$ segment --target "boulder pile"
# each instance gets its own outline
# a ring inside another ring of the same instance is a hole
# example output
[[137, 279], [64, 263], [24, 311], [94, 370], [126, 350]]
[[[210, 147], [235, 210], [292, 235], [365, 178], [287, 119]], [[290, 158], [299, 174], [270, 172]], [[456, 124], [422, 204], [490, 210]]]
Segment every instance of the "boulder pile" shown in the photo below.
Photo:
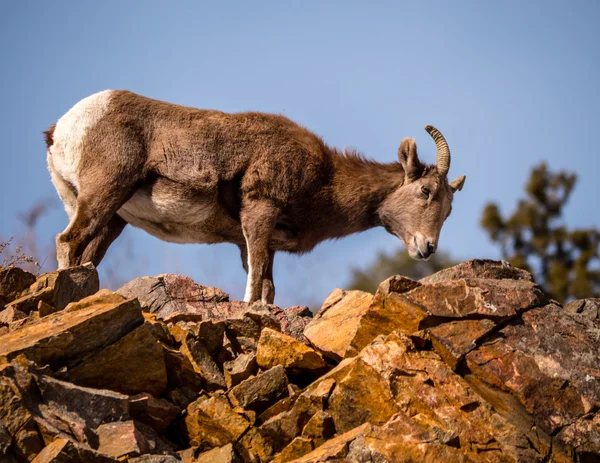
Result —
[[90, 264], [35, 276], [15, 267], [0, 269], [0, 461], [47, 463], [84, 462], [190, 463], [303, 462], [600, 462], [600, 299], [577, 300], [563, 306], [547, 298], [528, 272], [497, 261], [471, 260], [418, 281], [395, 275], [382, 283], [375, 294], [335, 289], [314, 316], [307, 307], [280, 308], [271, 305], [233, 301], [222, 290], [199, 285], [186, 277], [172, 274], [139, 278], [115, 291], [99, 290], [98, 273]]

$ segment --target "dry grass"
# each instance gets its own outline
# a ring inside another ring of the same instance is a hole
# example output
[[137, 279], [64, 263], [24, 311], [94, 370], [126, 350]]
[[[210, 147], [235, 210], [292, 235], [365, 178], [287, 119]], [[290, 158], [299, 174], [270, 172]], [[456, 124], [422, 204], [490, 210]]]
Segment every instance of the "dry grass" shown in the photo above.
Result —
[[14, 237], [12, 237], [7, 241], [0, 241], [0, 257], [2, 257], [2, 263], [0, 264], [0, 268], [17, 267], [30, 267], [32, 266], [36, 268], [38, 272], [41, 266], [33, 257], [25, 254], [21, 245], [14, 245]]

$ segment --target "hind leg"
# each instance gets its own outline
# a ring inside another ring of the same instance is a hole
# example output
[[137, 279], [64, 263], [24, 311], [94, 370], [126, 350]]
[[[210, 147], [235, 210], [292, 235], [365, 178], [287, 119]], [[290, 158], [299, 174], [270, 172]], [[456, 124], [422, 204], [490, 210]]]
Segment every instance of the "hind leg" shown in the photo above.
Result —
[[[70, 223], [72, 222], [75, 214], [77, 203], [77, 195], [73, 186], [69, 183], [65, 181], [55, 169], [51, 158], [49, 155], [48, 160], [49, 169], [51, 174], [51, 179], [63, 204]], [[59, 251], [59, 235], [56, 236], [56, 243], [58, 267], [62, 269], [68, 267], [68, 261], [64, 261], [69, 256], [63, 256]]]
[[90, 242], [86, 247], [82, 257], [82, 263], [91, 262], [97, 267], [102, 260], [109, 247], [121, 233], [127, 224], [127, 222], [118, 215], [116, 213]]
[[[262, 285], [262, 291], [261, 298], [262, 302], [269, 304], [273, 304], [275, 295], [275, 289], [273, 281], [273, 267], [275, 251], [269, 249], [269, 261], [265, 273]], [[243, 267], [247, 274], [249, 272], [247, 247], [244, 245], [239, 245], [241, 258]]]
[[[90, 250], [86, 253], [86, 257], [95, 258], [98, 263], [110, 243], [119, 235], [124, 226], [115, 218], [116, 211], [129, 199], [133, 190], [132, 186], [112, 189], [110, 185], [94, 185], [94, 189], [82, 189], [79, 193], [74, 214], [70, 223], [63, 233], [58, 235], [56, 241], [57, 257], [59, 264], [59, 269], [82, 264], [82, 259], [87, 246], [91, 245]], [[117, 227], [112, 226], [116, 223]]]
[[273, 268], [275, 251], [269, 250], [269, 262], [265, 274], [263, 281], [262, 292], [262, 302], [269, 304], [273, 304], [275, 295], [275, 289], [273, 279]]
[[136, 186], [141, 179], [141, 174], [132, 168], [128, 169], [124, 166], [119, 166], [112, 163], [105, 168], [97, 164], [85, 174], [80, 174], [80, 189], [77, 195], [74, 211], [70, 216], [70, 222], [66, 229], [56, 237], [56, 249], [59, 268], [65, 268], [91, 261], [96, 265], [100, 262], [109, 246], [121, 232], [126, 224], [116, 213], [134, 193]]
[[240, 216], [244, 236], [248, 253], [248, 277], [244, 301], [249, 302], [253, 302], [262, 299], [263, 289], [263, 281], [268, 270], [271, 253], [269, 247], [269, 245], [276, 221], [280, 211], [272, 201], [266, 200], [246, 199], [243, 204]]
[[[99, 262], [110, 244], [122, 230], [124, 226], [119, 219], [114, 218], [118, 210], [128, 201], [148, 172], [145, 168], [145, 164], [147, 155], [143, 139], [134, 126], [123, 124], [116, 126], [107, 120], [100, 121], [83, 134], [79, 142], [74, 144], [66, 137], [61, 148], [51, 147], [49, 158], [54, 161], [54, 167], [62, 166], [66, 173], [71, 176], [77, 188], [75, 209], [69, 224], [65, 230], [57, 236], [56, 244], [59, 269], [81, 264], [83, 257]], [[70, 160], [69, 156], [79, 158], [77, 170], [73, 172], [73, 166], [65, 167]], [[55, 162], [60, 159], [60, 163]]]

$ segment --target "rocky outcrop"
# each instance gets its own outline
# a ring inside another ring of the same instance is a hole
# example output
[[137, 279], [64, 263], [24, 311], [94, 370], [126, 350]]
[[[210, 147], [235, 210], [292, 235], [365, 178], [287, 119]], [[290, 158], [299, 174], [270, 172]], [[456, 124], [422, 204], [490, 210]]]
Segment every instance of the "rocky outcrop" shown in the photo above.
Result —
[[15, 462], [232, 462], [440, 462], [584, 462], [600, 460], [600, 305], [597, 299], [574, 301], [563, 307], [547, 299], [530, 274], [501, 262], [472, 260], [417, 281], [395, 275], [381, 284], [375, 295], [357, 291], [334, 290], [314, 318], [306, 307], [286, 308], [233, 301], [219, 289], [200, 286], [185, 276], [169, 275], [134, 280], [116, 292], [98, 290], [96, 269], [88, 265], [36, 277], [16, 269], [0, 269], [0, 461]]

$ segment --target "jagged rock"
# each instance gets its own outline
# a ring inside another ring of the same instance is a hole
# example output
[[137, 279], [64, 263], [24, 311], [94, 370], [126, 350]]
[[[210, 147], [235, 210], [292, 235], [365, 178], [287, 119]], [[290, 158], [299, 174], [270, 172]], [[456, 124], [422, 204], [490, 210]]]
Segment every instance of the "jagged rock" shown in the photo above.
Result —
[[[537, 285], [525, 280], [444, 280], [430, 285], [423, 285], [404, 293], [389, 293], [382, 304], [373, 304], [361, 322], [356, 338], [368, 339], [377, 332], [387, 334], [391, 328], [398, 329], [406, 333], [411, 333], [447, 322], [469, 318], [473, 319], [488, 318], [498, 323], [511, 318], [523, 311], [545, 303], [546, 299]], [[367, 331], [369, 335], [365, 335], [360, 331]], [[357, 349], [363, 346], [355, 343]]]
[[180, 408], [165, 399], [156, 398], [146, 392], [129, 398], [129, 412], [132, 418], [149, 426], [159, 433], [164, 433], [173, 420], [180, 414]]
[[102, 454], [84, 446], [78, 444], [72, 441], [62, 438], [57, 438], [40, 452], [35, 458], [32, 463], [78, 463], [82, 462], [89, 463], [118, 463], [117, 459]]
[[288, 392], [289, 396], [282, 399], [267, 409], [259, 415], [257, 421], [260, 423], [264, 423], [274, 417], [282, 413], [290, 410], [299, 396], [300, 391], [298, 387], [292, 384], [288, 384]]
[[[36, 458], [40, 461], [125, 461], [152, 463], [211, 461], [267, 462], [302, 461], [394, 462], [398, 461], [573, 462], [595, 461], [600, 455], [600, 324], [597, 299], [574, 301], [563, 308], [549, 303], [529, 274], [499, 262], [474, 260], [418, 281], [395, 275], [382, 283], [375, 294], [334, 291], [312, 323], [306, 308], [228, 302], [225, 293], [204, 288], [183, 277], [173, 275], [139, 280], [128, 288], [143, 295], [145, 313], [137, 302], [106, 290], [67, 305], [59, 312], [32, 287], [11, 294], [14, 299], [30, 296], [23, 310], [9, 303], [10, 324], [0, 325], [0, 462], [15, 463]], [[322, 357], [306, 344], [340, 363], [328, 372]], [[102, 450], [112, 447], [113, 456], [103, 456]]]
[[153, 333], [150, 324], [143, 324], [129, 333], [119, 340], [67, 372], [66, 379], [77, 384], [112, 390], [131, 395], [146, 392], [158, 396], [165, 392], [167, 384], [167, 375], [164, 358], [163, 350]]
[[42, 395], [43, 405], [38, 406], [42, 410], [42, 415], [55, 428], [73, 436], [78, 441], [95, 449], [98, 447], [98, 439], [95, 431], [101, 424], [117, 420], [129, 419], [127, 396], [110, 391], [82, 387], [46, 376], [41, 376], [36, 382]]
[[21, 318], [12, 322], [8, 326], [8, 331], [15, 331], [20, 329], [27, 324], [31, 324], [36, 321], [40, 319], [38, 312], [34, 311], [31, 311], [26, 318]]
[[196, 453], [194, 448], [190, 446], [190, 448], [183, 450], [178, 451], [177, 453], [179, 457], [180, 460], [184, 463], [194, 463], [196, 462], [195, 453]]
[[[545, 297], [536, 285], [526, 280], [446, 280], [430, 285], [423, 285], [404, 278], [394, 277], [383, 282], [370, 304], [366, 304], [352, 318], [346, 313], [353, 313], [356, 309], [351, 305], [349, 312], [345, 311], [344, 299], [335, 298], [337, 311], [344, 315], [329, 326], [325, 325], [319, 332], [323, 332], [322, 339], [318, 339], [311, 331], [312, 324], [307, 328], [306, 337], [325, 355], [335, 347], [338, 357], [349, 357], [354, 356], [380, 334], [388, 334], [397, 329], [409, 334], [416, 334], [424, 329], [455, 320], [488, 318], [496, 324], [515, 316], [522, 311], [544, 303]], [[482, 323], [479, 327], [476, 338], [464, 340], [462, 349], [471, 342], [475, 341], [488, 332], [480, 333], [480, 329], [490, 324]], [[340, 339], [344, 340], [340, 347], [336, 340]], [[457, 352], [458, 359], [465, 354]], [[317, 314], [314, 320], [319, 320], [321, 315]], [[333, 333], [345, 333], [338, 335]]]
[[302, 435], [321, 445], [326, 440], [332, 437], [335, 433], [335, 426], [333, 418], [329, 413], [321, 410], [319, 410], [312, 416], [302, 430]]
[[264, 328], [269, 328], [283, 333], [302, 342], [306, 341], [303, 332], [313, 316], [307, 307], [293, 307], [284, 309], [271, 305], [256, 302], [239, 310], [232, 316], [224, 320], [227, 336], [234, 344], [235, 350], [247, 352], [256, 349], [256, 342]]
[[590, 319], [600, 319], [600, 298], [590, 298], [588, 299], [581, 299], [573, 301], [565, 305], [564, 309], [566, 312], [573, 313], [581, 314]]
[[256, 428], [250, 428], [246, 434], [239, 441], [240, 446], [237, 448], [240, 450], [240, 454], [245, 461], [260, 462], [266, 462], [272, 460], [273, 450], [269, 442], [262, 437]]
[[2, 267], [0, 270], [0, 307], [1, 307], [18, 298], [20, 294], [32, 285], [36, 281], [36, 276], [18, 267]]
[[[521, 435], [514, 426], [497, 413], [459, 375], [454, 375], [445, 363], [434, 353], [415, 350], [404, 336], [397, 334], [390, 334], [385, 340], [377, 341], [360, 353], [360, 357], [364, 362], [377, 371], [380, 377], [390, 378], [395, 403], [401, 407], [404, 414], [439, 435], [444, 434], [444, 441], [450, 443], [457, 440], [466, 451], [482, 452], [506, 459], [539, 459], [537, 452], [530, 448], [528, 439]], [[340, 429], [336, 420], [336, 431]]]
[[132, 420], [119, 422], [107, 423], [98, 427], [99, 445], [98, 451], [107, 455], [117, 458], [138, 456], [146, 453], [155, 454], [167, 454], [172, 453], [171, 446], [157, 435], [152, 428]]
[[74, 302], [70, 302], [63, 310], [63, 312], [72, 312], [100, 305], [114, 305], [119, 304], [126, 300], [124, 297], [114, 292], [107, 289], [102, 289], [94, 294]]
[[264, 411], [287, 394], [287, 390], [288, 380], [283, 366], [277, 366], [250, 378], [246, 379], [229, 391], [228, 396], [233, 405], [260, 413]]
[[37, 311], [31, 311], [29, 315], [30, 315], [30, 317], [34, 316], [35, 317], [36, 312], [39, 318], [41, 318], [51, 314], [52, 313], [56, 312], [56, 309], [42, 300], [41, 299], [38, 303], [37, 307]]
[[197, 370], [199, 369], [188, 356], [176, 350], [165, 347], [164, 356], [167, 375], [167, 383], [168, 389], [172, 390], [182, 388], [187, 388], [198, 393], [203, 387], [204, 382], [203, 378]]
[[207, 451], [201, 454], [195, 459], [195, 463], [243, 463], [239, 456], [235, 450], [232, 444], [228, 444], [224, 446]]
[[407, 422], [399, 416], [382, 427], [366, 423], [328, 441], [313, 451], [293, 461], [295, 463], [314, 463], [326, 461], [373, 462], [389, 463], [396, 462], [413, 462], [436, 463], [443, 461], [462, 463], [470, 462], [513, 461], [509, 459], [499, 458], [495, 455], [469, 453], [448, 443], [444, 442], [444, 438], [435, 433], [424, 429], [412, 421]]
[[265, 304], [259, 301], [249, 305], [247, 309], [237, 314], [238, 317], [252, 320], [258, 327], [259, 333], [266, 328], [270, 328], [281, 332], [281, 324], [277, 315], [281, 313], [281, 310], [275, 306]]
[[430, 328], [427, 331], [434, 349], [448, 365], [451, 369], [455, 370], [466, 354], [476, 347], [476, 342], [492, 331], [497, 326], [495, 322], [489, 319], [462, 320], [446, 323]]
[[26, 398], [13, 379], [7, 376], [7, 369], [12, 367], [5, 366], [0, 372], [3, 376], [0, 376], [0, 425], [2, 429], [3, 442], [2, 446], [3, 450], [2, 453], [7, 456], [6, 459], [13, 458], [17, 461], [21, 460], [30, 461], [35, 455], [41, 451], [44, 446], [43, 440], [35, 428], [35, 423], [26, 402]]
[[223, 346], [224, 335], [225, 331], [225, 324], [221, 321], [206, 320], [197, 324], [193, 327], [193, 331], [196, 337], [202, 342], [209, 352], [212, 355], [216, 354]]
[[251, 376], [256, 374], [258, 370], [258, 366], [256, 360], [256, 353], [248, 353], [246, 354], [241, 354], [231, 361], [224, 363], [223, 368], [227, 388], [230, 389]]
[[293, 306], [281, 310], [277, 315], [281, 325], [281, 331], [286, 334], [302, 342], [305, 342], [304, 331], [305, 329], [312, 320], [313, 315], [308, 306]]
[[160, 320], [175, 323], [179, 321], [199, 321], [213, 319], [220, 320], [231, 317], [240, 307], [229, 304], [218, 304], [222, 302], [228, 302], [229, 296], [217, 288], [207, 287], [196, 284], [191, 278], [174, 274], [165, 274], [155, 277], [146, 277], [138, 278], [120, 288], [117, 292], [127, 298], [138, 298], [144, 308], [150, 312], [155, 313]]
[[185, 428], [184, 431], [188, 438], [192, 446], [203, 448], [219, 447], [238, 440], [248, 429], [250, 424], [241, 414], [232, 409], [226, 397], [221, 395], [216, 395], [212, 397], [202, 397], [188, 406], [184, 424]]
[[238, 342], [242, 339], [250, 339], [256, 341], [251, 345], [255, 350], [256, 342], [260, 336], [261, 328], [259, 324], [250, 318], [242, 317], [244, 318], [234, 318], [225, 320], [226, 328], [226, 332], [229, 338]]
[[[356, 326], [353, 330], [353, 335], [349, 340], [349, 344], [347, 348], [346, 357], [351, 357], [357, 355], [362, 349], [368, 345], [379, 335], [386, 335], [397, 329], [396, 320], [395, 315], [386, 312], [386, 304], [388, 297], [393, 294], [403, 294], [423, 286], [418, 282], [409, 278], [397, 275], [384, 280], [379, 286], [371, 303], [356, 322]], [[425, 332], [416, 332], [418, 338], [424, 346], [427, 337]]]
[[136, 458], [128, 459], [128, 463], [179, 463], [182, 461], [174, 456], [168, 455], [157, 455], [147, 454]]
[[[72, 432], [64, 426], [66, 425], [62, 419], [57, 421], [50, 413], [46, 413], [47, 417], [33, 416], [33, 420], [38, 432], [46, 446], [58, 439], [67, 439], [79, 443], [76, 437], [84, 434], [76, 430]], [[97, 436], [94, 430], [88, 433], [91, 438], [89, 441], [84, 443], [83, 445], [88, 447], [91, 445], [97, 446]]]
[[[385, 378], [381, 377], [371, 366], [362, 361], [350, 363], [342, 378], [336, 379], [336, 386], [327, 401], [327, 408], [329, 413], [333, 418], [337, 432], [345, 432], [365, 422], [369, 422], [373, 424], [384, 424], [391, 416], [400, 411], [400, 407], [393, 401], [393, 394]], [[368, 383], [368, 387], [363, 386]]]
[[162, 345], [167, 346], [173, 346], [177, 344], [169, 330], [169, 326], [162, 322], [156, 319], [155, 315], [147, 312], [143, 312], [145, 323], [150, 330], [154, 336]]
[[249, 427], [250, 423], [242, 414], [242, 410], [234, 410], [231, 406], [226, 396], [220, 394], [216, 394], [211, 397], [197, 402], [197, 408], [201, 410], [208, 416], [212, 418], [218, 422], [220, 426], [228, 432], [232, 436], [234, 440], [238, 440], [246, 431]]
[[307, 412], [312, 416], [313, 414], [323, 410], [327, 407], [328, 401], [336, 385], [336, 380], [331, 377], [324, 377], [314, 384], [302, 391], [297, 398], [298, 408]]
[[24, 356], [20, 356], [12, 362], [0, 368], [0, 423], [8, 432], [12, 439], [12, 453], [20, 460], [26, 459], [31, 460], [45, 445], [49, 444], [57, 437], [77, 441], [94, 449], [98, 447], [98, 438], [95, 430], [101, 423], [128, 418], [128, 409], [127, 396], [112, 392], [81, 387], [38, 373], [32, 364], [27, 362]]
[[441, 337], [451, 336], [449, 332], [441, 333], [452, 328], [439, 328], [435, 341], [437, 346], [446, 346], [445, 355], [455, 366], [468, 351], [469, 346], [494, 328], [498, 323], [515, 316], [522, 311], [543, 304], [546, 300], [538, 286], [526, 279], [516, 280], [466, 279], [454, 280], [441, 278], [439, 283], [424, 285], [402, 277], [392, 277], [381, 284], [374, 298], [366, 293], [335, 291], [330, 295], [313, 321], [306, 329], [305, 336], [324, 355], [337, 360], [354, 356], [377, 336], [399, 329], [406, 333], [413, 333], [454, 320], [487, 318], [494, 321], [493, 326], [488, 322], [466, 324], [474, 331], [465, 334], [464, 339], [442, 342]]
[[318, 463], [328, 461], [339, 461], [348, 455], [349, 445], [352, 442], [360, 436], [367, 430], [371, 430], [371, 425], [366, 423], [355, 429], [336, 437], [304, 456], [293, 460], [294, 463]]
[[[509, 423], [515, 427], [518, 433], [526, 438], [530, 445], [539, 455], [538, 459], [543, 457], [545, 460], [557, 446], [552, 441], [552, 437], [535, 424], [535, 420], [533, 416], [527, 412], [519, 400], [508, 392], [493, 387], [471, 374], [466, 374], [465, 379], [471, 388], [479, 394], [486, 402], [486, 406], [490, 406], [500, 415], [506, 419]], [[467, 410], [475, 405], [465, 407]], [[563, 459], [550, 461], [564, 461]]]
[[295, 438], [273, 459], [273, 463], [283, 463], [291, 461], [303, 456], [308, 453], [312, 451], [315, 447], [312, 439], [300, 436]]
[[223, 429], [214, 420], [207, 416], [201, 411], [196, 412], [196, 410], [190, 409], [187, 414], [184, 434], [192, 447], [207, 448], [211, 448], [225, 445], [231, 441], [230, 435]]
[[297, 340], [291, 337], [271, 329], [263, 329], [258, 343], [256, 357], [257, 364], [262, 368], [269, 369], [278, 365], [284, 366], [289, 373], [296, 374], [305, 371], [316, 372], [327, 366], [321, 355], [309, 347]]
[[14, 307], [8, 307], [0, 312], [0, 325], [10, 326], [13, 322], [24, 319], [27, 319], [28, 315], [25, 313], [19, 310]]
[[44, 274], [37, 279], [28, 289], [22, 292], [21, 297], [13, 301], [8, 305], [28, 314], [32, 310], [36, 310], [40, 301], [42, 301], [53, 308], [57, 311], [64, 309], [67, 304], [81, 299], [96, 293], [99, 289], [99, 281], [97, 272], [94, 266], [90, 263], [81, 266], [68, 268]]
[[168, 396], [169, 400], [175, 405], [181, 409], [184, 409], [192, 402], [197, 398], [199, 394], [193, 390], [185, 386], [180, 388], [169, 391]]
[[463, 279], [442, 282], [420, 287], [401, 295], [395, 293], [391, 294], [387, 301], [394, 300], [397, 304], [406, 306], [405, 313], [411, 319], [401, 325], [409, 332], [455, 319], [463, 319], [469, 317], [484, 317], [499, 321], [503, 321], [513, 317], [524, 310], [541, 305], [547, 301], [538, 285], [525, 280], [477, 280]]
[[400, 294], [405, 293], [422, 285], [418, 282], [410, 278], [399, 275], [397, 275], [388, 278], [379, 284], [376, 294], [376, 296], [386, 296], [391, 293], [396, 293]]
[[[2, 461], [6, 461], [11, 463], [16, 462], [16, 458], [13, 453], [11, 449], [12, 442], [12, 438], [7, 429], [4, 425], [0, 423], [0, 456], [2, 459]], [[3, 387], [0, 382], [0, 392]]]
[[174, 341], [180, 344], [184, 342], [188, 337], [192, 338], [196, 338], [202, 342], [211, 355], [218, 353], [223, 346], [225, 330], [225, 324], [221, 321], [206, 320], [201, 322], [178, 322], [176, 325], [168, 324], [168, 330]]
[[522, 280], [532, 282], [534, 281], [533, 276], [525, 270], [514, 267], [507, 262], [482, 259], [473, 259], [437, 272], [418, 281], [422, 284], [433, 284], [447, 281], [463, 279], [499, 279]]
[[579, 419], [574, 423], [560, 430], [554, 439], [553, 458], [557, 461], [563, 460], [574, 453], [573, 461], [582, 462], [593, 462], [599, 460], [600, 450], [600, 415], [597, 411], [593, 416], [589, 416]]
[[[92, 304], [87, 308], [75, 311], [63, 312], [56, 313], [43, 318], [39, 322], [24, 326], [20, 330], [11, 332], [3, 336], [0, 346], [0, 359], [3, 355], [10, 360], [23, 353], [27, 358], [39, 365], [49, 364], [53, 368], [58, 368], [80, 362], [82, 357], [96, 353], [119, 339], [136, 327], [143, 323], [143, 317], [137, 300], [125, 300], [119, 303], [103, 304]], [[99, 331], [98, 326], [103, 327]]]
[[[444, 436], [445, 441], [454, 443], [458, 440], [465, 451], [485, 451], [487, 455], [495, 455], [499, 458], [536, 458], [537, 453], [531, 449], [527, 439], [519, 434], [516, 429], [501, 416], [494, 412], [478, 394], [459, 376], [454, 374], [434, 352], [418, 351], [407, 336], [393, 332], [386, 338], [380, 337], [361, 352], [359, 356], [342, 361], [338, 366], [311, 385], [299, 396], [291, 410], [269, 420], [259, 428], [261, 435], [271, 443], [275, 451], [279, 451], [293, 439], [316, 412], [325, 410], [332, 416], [337, 434], [349, 431], [367, 422], [375, 426], [382, 426], [395, 415], [402, 414], [409, 422], [414, 421], [431, 433]], [[309, 400], [308, 396], [316, 391], [324, 380], [328, 382], [321, 393]]]
[[368, 309], [373, 299], [373, 295], [360, 291], [345, 291], [337, 288], [327, 297], [318, 313], [306, 328], [304, 334], [311, 344], [326, 357], [338, 361], [347, 356], [349, 350], [361, 317]]
[[196, 373], [202, 378], [203, 384], [203, 388], [210, 391], [226, 388], [225, 378], [221, 370], [210, 354], [208, 350], [202, 342], [196, 338], [188, 336], [183, 342], [180, 349], [181, 353], [187, 357]]
[[39, 453], [43, 444], [40, 440], [41, 436], [37, 427], [35, 421], [28, 422], [14, 434], [13, 439], [14, 443], [13, 450], [18, 460], [31, 460], [31, 458]]
[[336, 384], [335, 380], [331, 378], [325, 378], [314, 383], [303, 391], [293, 402], [290, 407], [281, 407], [286, 409], [280, 413], [269, 418], [265, 417], [262, 419], [263, 423], [258, 430], [261, 436], [269, 445], [273, 452], [278, 452], [284, 449], [295, 437], [300, 435], [302, 431], [313, 415], [324, 410], [327, 406], [328, 400]]
[[[181, 344], [192, 330], [189, 323], [185, 322], [179, 322], [175, 324], [170, 323], [166, 325], [168, 330], [169, 334], [175, 343]], [[148, 314], [154, 317], [156, 316], [153, 314]]]
[[[196, 448], [205, 449], [222, 446], [234, 441], [235, 439], [229, 431], [223, 427], [219, 421], [206, 414], [200, 402], [207, 400], [206, 397], [202, 397], [188, 406], [184, 423], [183, 433], [191, 445]], [[243, 420], [242, 416], [238, 416], [239, 420]], [[244, 427], [248, 428], [248, 422]]]
[[[481, 346], [467, 354], [466, 363], [473, 375], [492, 386], [509, 392], [516, 397], [529, 413], [533, 415], [537, 424], [551, 434], [600, 409], [600, 374], [599, 370], [600, 324], [583, 315], [566, 313], [562, 308], [552, 304], [547, 306], [531, 310], [522, 315], [521, 319], [502, 328], [497, 335], [485, 341]], [[600, 437], [600, 427], [594, 432]], [[600, 446], [595, 449], [600, 455]]]

